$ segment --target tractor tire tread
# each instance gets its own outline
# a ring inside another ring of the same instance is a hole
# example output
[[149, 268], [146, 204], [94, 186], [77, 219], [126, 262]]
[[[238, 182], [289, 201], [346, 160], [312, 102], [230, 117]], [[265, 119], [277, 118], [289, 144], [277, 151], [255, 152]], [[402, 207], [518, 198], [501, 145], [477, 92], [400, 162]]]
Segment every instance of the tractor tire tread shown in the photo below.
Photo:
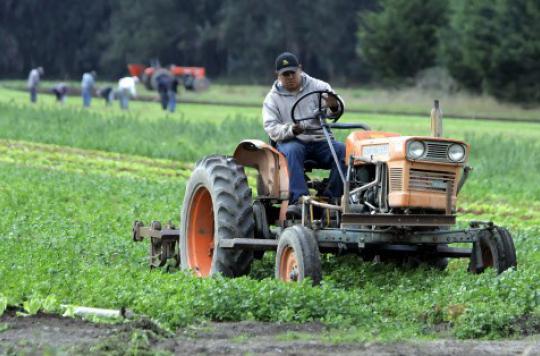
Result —
[[[196, 173], [205, 175], [210, 183], [207, 188], [212, 196], [212, 203], [215, 215], [214, 219], [217, 223], [217, 231], [215, 232], [214, 253], [210, 275], [219, 273], [227, 277], [237, 277], [249, 273], [253, 258], [253, 252], [249, 250], [227, 249], [218, 248], [219, 239], [246, 238], [253, 238], [254, 224], [251, 190], [248, 185], [246, 176], [243, 167], [237, 164], [232, 157], [220, 155], [210, 155], [198, 161], [193, 171], [192, 178]], [[185, 236], [187, 215], [188, 193], [187, 190], [182, 211], [183, 231], [181, 238]], [[183, 255], [183, 268], [188, 268], [186, 259]], [[183, 243], [181, 247], [185, 250], [187, 243]]]

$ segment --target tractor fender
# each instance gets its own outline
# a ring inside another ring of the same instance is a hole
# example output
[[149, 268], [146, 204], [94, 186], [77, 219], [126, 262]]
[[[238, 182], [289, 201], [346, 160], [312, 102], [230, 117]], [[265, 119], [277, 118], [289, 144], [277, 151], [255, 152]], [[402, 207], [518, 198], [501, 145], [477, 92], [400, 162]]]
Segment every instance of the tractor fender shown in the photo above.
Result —
[[275, 148], [268, 144], [260, 140], [254, 139], [242, 140], [236, 148], [233, 156], [238, 164], [257, 169], [258, 173], [257, 184], [257, 192], [259, 197], [281, 200], [288, 200], [289, 196], [289, 178], [286, 157]]

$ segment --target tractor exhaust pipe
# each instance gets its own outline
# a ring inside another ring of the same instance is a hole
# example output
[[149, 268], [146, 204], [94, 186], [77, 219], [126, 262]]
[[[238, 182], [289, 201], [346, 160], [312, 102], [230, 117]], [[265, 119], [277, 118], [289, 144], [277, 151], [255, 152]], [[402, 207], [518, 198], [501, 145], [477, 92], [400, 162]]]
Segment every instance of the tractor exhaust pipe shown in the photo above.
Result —
[[443, 132], [442, 119], [442, 112], [440, 109], [439, 104], [439, 100], [434, 100], [434, 105], [431, 111], [431, 133], [433, 137], [442, 137]]

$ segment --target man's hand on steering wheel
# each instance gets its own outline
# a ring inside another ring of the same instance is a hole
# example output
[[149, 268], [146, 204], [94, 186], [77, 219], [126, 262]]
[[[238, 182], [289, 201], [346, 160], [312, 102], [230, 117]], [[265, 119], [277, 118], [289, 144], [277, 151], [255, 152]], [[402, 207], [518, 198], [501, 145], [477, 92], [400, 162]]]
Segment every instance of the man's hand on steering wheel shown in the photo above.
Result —
[[[291, 118], [294, 124], [297, 124], [302, 121], [311, 120], [320, 120], [331, 119], [334, 123], [337, 122], [344, 112], [344, 106], [342, 101], [337, 94], [328, 90], [316, 90], [308, 93], [300, 97], [294, 104], [291, 110]], [[295, 118], [295, 109], [301, 102], [311, 95], [318, 95], [318, 107], [313, 115], [309, 117], [299, 118]], [[326, 108], [330, 108], [331, 114], [326, 113]]]
[[339, 110], [339, 104], [336, 98], [336, 95], [321, 94], [326, 103], [329, 109], [334, 113]]

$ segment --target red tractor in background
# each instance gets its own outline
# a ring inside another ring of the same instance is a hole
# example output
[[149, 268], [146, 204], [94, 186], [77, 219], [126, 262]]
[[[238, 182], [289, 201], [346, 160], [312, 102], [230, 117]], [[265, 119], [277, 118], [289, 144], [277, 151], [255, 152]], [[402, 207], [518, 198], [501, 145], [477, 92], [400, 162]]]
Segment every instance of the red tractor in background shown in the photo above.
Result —
[[131, 76], [137, 76], [148, 90], [155, 90], [157, 86], [156, 78], [162, 75], [166, 75], [177, 78], [186, 90], [197, 91], [202, 91], [208, 89], [210, 83], [206, 75], [206, 71], [204, 67], [189, 67], [170, 65], [168, 68], [162, 67], [157, 63], [147, 67], [141, 64], [128, 64], [128, 69]]

